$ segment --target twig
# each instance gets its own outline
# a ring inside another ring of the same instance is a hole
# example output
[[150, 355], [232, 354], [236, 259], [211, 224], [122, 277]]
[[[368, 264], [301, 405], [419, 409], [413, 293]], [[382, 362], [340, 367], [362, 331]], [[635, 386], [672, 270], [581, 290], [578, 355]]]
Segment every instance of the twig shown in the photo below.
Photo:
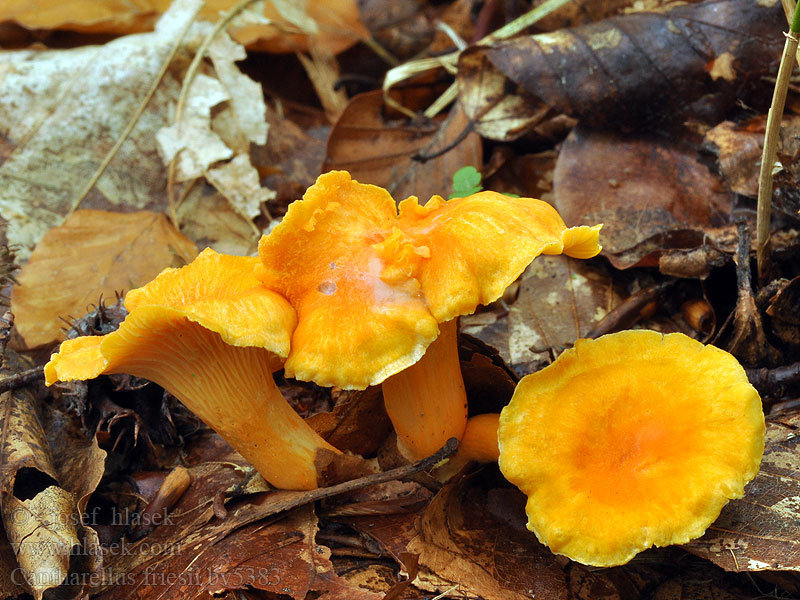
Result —
[[429, 470], [445, 459], [455, 454], [458, 447], [458, 440], [451, 437], [443, 447], [430, 456], [415, 463], [399, 467], [380, 473], [376, 473], [328, 487], [315, 489], [306, 493], [307, 497], [305, 503], [311, 502], [385, 482], [403, 479], [420, 472]]
[[[180, 123], [188, 96], [189, 90], [207, 50], [218, 34], [242, 11], [256, 0], [240, 0], [230, 11], [223, 16], [213, 29], [203, 41], [186, 71], [177, 103], [173, 123]], [[171, 221], [175, 227], [179, 227], [177, 216], [174, 187], [175, 183], [176, 155], [170, 161], [168, 169], [167, 195]]]
[[773, 394], [784, 387], [800, 383], [800, 361], [790, 364], [771, 369], [767, 368], [746, 369], [747, 376], [751, 384], [765, 394], [769, 395]]
[[630, 296], [604, 316], [585, 337], [594, 338], [630, 327], [641, 317], [640, 312], [647, 305], [656, 300], [676, 282], [670, 279], [639, 290]]
[[43, 367], [35, 367], [0, 379], [0, 393], [23, 387], [43, 377]]
[[184, 38], [194, 21], [193, 18], [188, 20], [186, 25], [180, 33], [167, 56], [163, 62], [146, 95], [124, 129], [117, 141], [102, 160], [100, 165], [81, 192], [73, 202], [67, 216], [73, 213], [95, 185], [130, 134], [145, 110], [162, 80], [182, 43]]
[[796, 59], [798, 44], [797, 34], [800, 33], [800, 12], [796, 5], [789, 33], [785, 35], [786, 39], [773, 94], [771, 106], [768, 113], [759, 179], [759, 185], [757, 209], [757, 264], [759, 280], [762, 284], [768, 280], [770, 268], [770, 224], [773, 181], [773, 169], [775, 161], [780, 124], [782, 118], [789, 81]]

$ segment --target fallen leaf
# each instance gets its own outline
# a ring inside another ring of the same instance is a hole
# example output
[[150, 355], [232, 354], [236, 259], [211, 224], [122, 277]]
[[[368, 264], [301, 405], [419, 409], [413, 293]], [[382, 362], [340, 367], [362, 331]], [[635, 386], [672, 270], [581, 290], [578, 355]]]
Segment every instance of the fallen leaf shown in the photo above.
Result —
[[333, 411], [314, 414], [305, 420], [326, 440], [340, 450], [363, 456], [374, 456], [392, 429], [389, 419], [384, 407], [380, 386], [375, 386], [362, 391], [343, 391], [339, 393]]
[[164, 215], [146, 212], [125, 214], [91, 210], [74, 212], [62, 226], [49, 230], [17, 277], [19, 284], [12, 292], [12, 308], [16, 317], [16, 326], [27, 347], [31, 348], [54, 342], [61, 337], [59, 317], [83, 315], [90, 304], [98, 302], [100, 297], [113, 298], [115, 294], [140, 286], [154, 278], [163, 268], [181, 266], [191, 261], [197, 253], [195, 245], [173, 228]]
[[554, 198], [553, 191], [553, 178], [557, 155], [556, 151], [546, 151], [541, 153], [513, 156], [503, 162], [501, 166], [484, 183], [485, 189], [506, 193], [511, 193], [524, 197], [532, 197], [552, 203]]
[[324, 513], [325, 517], [347, 525], [376, 542], [384, 553], [392, 557], [399, 563], [410, 542], [417, 535], [416, 522], [431, 499], [432, 493], [421, 485], [411, 482], [392, 481], [384, 484], [373, 486], [349, 495], [347, 499], [330, 508]]
[[336, 580], [329, 558], [329, 550], [315, 543], [317, 520], [311, 505], [295, 509], [276, 521], [257, 522], [235, 529], [216, 531], [216, 535], [192, 536], [192, 544], [178, 544], [159, 560], [150, 562], [126, 574], [125, 583], [116, 586], [100, 598], [118, 599], [139, 598], [152, 596], [168, 600], [204, 598], [230, 590], [253, 588], [290, 596], [295, 600], [303, 600], [312, 589], [327, 586], [317, 584], [317, 578]]
[[6, 533], [17, 557], [25, 582], [33, 590], [36, 600], [41, 600], [45, 591], [60, 586], [70, 572], [70, 558], [74, 551], [80, 548], [74, 496], [57, 486], [49, 486], [31, 498], [22, 500], [10, 494], [3, 494], [2, 516], [6, 527]]
[[[54, 409], [43, 407], [46, 419], [39, 418], [35, 397], [25, 388], [0, 394], [0, 501], [0, 507], [6, 537], [18, 564], [11, 572], [13, 584], [27, 586], [39, 600], [47, 590], [65, 585], [80, 592], [88, 582], [90, 574], [99, 567], [96, 533], [84, 523], [85, 508], [89, 497], [99, 483], [104, 471], [105, 455], [94, 440], [87, 440], [77, 432], [71, 422]], [[3, 371], [11, 368], [7, 359]]]
[[247, 155], [239, 154], [229, 161], [219, 166], [209, 169], [204, 173], [207, 179], [229, 202], [236, 212], [245, 218], [254, 218], [260, 215], [262, 206], [275, 197], [275, 192], [260, 186], [258, 172], [251, 164]]
[[[338, 169], [348, 170], [355, 180], [385, 187], [399, 200], [411, 195], [419, 197], [423, 203], [434, 194], [448, 196], [451, 186], [452, 174], [463, 166], [482, 164], [480, 137], [470, 132], [463, 141], [458, 138], [470, 126], [458, 108], [453, 109], [445, 122], [425, 121], [418, 123], [408, 123], [404, 121], [387, 121], [383, 115], [383, 95], [380, 90], [359, 95], [352, 99], [329, 135], [326, 160], [323, 164], [323, 171]], [[418, 154], [432, 155], [458, 141], [452, 150], [423, 162], [411, 159]]]
[[7, 540], [4, 530], [0, 530], [0, 597], [7, 598], [11, 598], [19, 596], [27, 592], [23, 584], [25, 580], [17, 563], [15, 554], [12, 547]]
[[[507, 319], [498, 319], [491, 313], [480, 313], [462, 318], [462, 328], [464, 332], [476, 337], [498, 350], [503, 359], [519, 377], [541, 368], [576, 340], [586, 335], [621, 299], [606, 268], [597, 262], [581, 261], [562, 256], [541, 256], [530, 265], [522, 276], [518, 297], [510, 306]], [[601, 232], [601, 243], [605, 242]]]
[[796, 534], [800, 516], [800, 445], [800, 436], [796, 435], [800, 419], [796, 414], [787, 418], [768, 418], [765, 451], [759, 473], [747, 487], [743, 499], [732, 501], [723, 508], [719, 518], [709, 527], [704, 536], [689, 543], [685, 548], [692, 553], [709, 560], [728, 571], [800, 571], [800, 542]]
[[[674, 108], [684, 112], [703, 94], [716, 93], [728, 107], [738, 98], [764, 99], [765, 90], [758, 79], [775, 71], [782, 41], [773, 34], [786, 24], [779, 2], [752, 3], [747, 0], [711, 0], [697, 4], [681, 5], [665, 11], [631, 13], [575, 28], [523, 37], [465, 50], [459, 60], [459, 88], [469, 118], [477, 123], [482, 134], [493, 139], [511, 140], [545, 117], [549, 109], [578, 118], [582, 123], [604, 126], [617, 122], [652, 121], [674, 117]], [[503, 122], [503, 127], [486, 127], [483, 121]], [[511, 82], [511, 90], [503, 83], [506, 78]]]
[[[266, 0], [262, 2], [260, 12], [252, 8], [234, 22], [231, 31], [236, 40], [255, 49], [271, 52], [290, 52], [307, 49], [309, 35], [341, 53], [369, 34], [360, 21], [357, 3], [353, 0], [326, 0], [311, 2], [295, 8], [292, 3]], [[0, 8], [0, 21], [13, 21], [31, 29], [65, 29], [90, 33], [110, 33], [119, 34], [140, 32], [151, 29], [155, 20], [170, 6], [170, 0], [136, 0], [132, 2], [117, 0], [42, 0], [33, 5], [24, 0], [4, 3]], [[224, 13], [236, 5], [236, 0], [208, 0], [200, 14], [201, 18], [214, 22]], [[311, 29], [309, 33], [289, 35], [284, 32], [286, 23], [302, 26], [303, 31]]]
[[[204, 22], [193, 23], [129, 135], [88, 194], [84, 191], [108, 153], [120, 139], [132, 115], [136, 113], [178, 39], [194, 20], [201, 4], [198, 0], [176, 0], [158, 23], [154, 32], [119, 37], [104, 45], [54, 50], [28, 50], [4, 53], [0, 59], [0, 90], [5, 100], [0, 107], [0, 133], [9, 148], [0, 169], [0, 178], [5, 192], [0, 200], [0, 215], [8, 223], [7, 242], [18, 245], [20, 258], [24, 259], [48, 229], [61, 223], [79, 201], [83, 208], [132, 211], [141, 210], [166, 211], [167, 178], [154, 133], [169, 124], [180, 92], [185, 68], [213, 26]], [[212, 96], [206, 105], [219, 104], [210, 125], [225, 128], [223, 137], [212, 138], [218, 149], [214, 156], [241, 154], [252, 139], [262, 144], [266, 130], [263, 97], [259, 86], [240, 73], [234, 63], [245, 55], [243, 49], [224, 36], [218, 37], [210, 50], [214, 66], [202, 62], [198, 78]], [[241, 202], [241, 194], [222, 186], [226, 196], [237, 202], [235, 208], [250, 218], [257, 213], [258, 199]], [[203, 146], [213, 143], [209, 132]], [[197, 237], [208, 237], [202, 230]]]
[[178, 182], [199, 177], [204, 174], [211, 164], [231, 158], [234, 153], [215, 132], [211, 131], [211, 109], [230, 98], [219, 80], [200, 73], [193, 81], [189, 91], [183, 118], [179, 122], [163, 128], [155, 134], [165, 163], [176, 159], [176, 170]]
[[[600, 238], [604, 253], [617, 269], [636, 265], [653, 266], [657, 263], [658, 251], [667, 248], [692, 248], [703, 244], [706, 228], [721, 225], [727, 221], [732, 199], [717, 179], [699, 159], [694, 148], [684, 141], [661, 138], [646, 134], [623, 135], [607, 132], [597, 132], [578, 127], [570, 133], [559, 154], [554, 174], [555, 206], [569, 225], [604, 223]], [[636, 259], [645, 254], [653, 264], [632, 262], [626, 251], [645, 243], [651, 244], [644, 253], [641, 249], [634, 254]]]
[[[8, 242], [20, 245], [21, 258], [26, 258], [33, 246], [50, 227], [60, 224], [108, 151], [119, 138], [130, 117], [136, 110], [177, 36], [194, 17], [199, 4], [190, 0], [177, 1], [156, 32], [118, 38], [103, 46], [58, 50], [5, 52], [0, 60], [10, 70], [2, 80], [0, 91], [6, 100], [0, 107], [0, 131], [15, 147], [0, 168], [0, 176], [5, 192], [0, 200], [0, 214], [9, 222]], [[182, 72], [191, 51], [201, 41], [192, 35], [191, 41], [171, 64], [171, 68], [149, 103], [148, 108], [84, 202], [84, 207], [109, 209], [124, 205], [129, 210], [164, 209], [166, 179], [153, 134], [169, 117], [169, 106], [177, 99]]]
[[395, 2], [391, 0], [358, 0], [361, 19], [365, 26], [371, 33], [374, 39], [400, 60], [410, 60], [428, 47], [435, 35], [434, 25], [428, 15], [420, 12], [421, 0], [416, 0], [409, 2]]
[[434, 578], [428, 578], [422, 568], [415, 585], [427, 589], [444, 587], [438, 580], [458, 584], [459, 593], [491, 600], [522, 600], [534, 597], [540, 600], [567, 599], [567, 591], [564, 573], [557, 560], [525, 527], [524, 508], [524, 497], [514, 488], [490, 488], [489, 478], [473, 476], [445, 486], [434, 498], [424, 512], [419, 527], [419, 533], [408, 546], [409, 552], [419, 553], [419, 562]]
[[459, 102], [465, 114], [474, 124], [474, 130], [482, 136], [494, 140], [511, 141], [519, 138], [545, 119], [550, 113], [550, 108], [545, 105], [537, 105], [536, 97], [526, 92], [522, 86], [509, 81], [507, 77], [495, 67], [483, 49], [473, 51], [465, 50], [459, 57], [457, 81], [459, 94]]
[[198, 247], [211, 247], [218, 252], [240, 256], [255, 254], [260, 236], [254, 229], [253, 222], [234, 209], [230, 201], [218, 193], [214, 193], [214, 187], [201, 181], [194, 185], [176, 211], [181, 227], [181, 232], [196, 243]]
[[325, 158], [325, 146], [330, 128], [318, 126], [311, 128], [311, 133], [286, 117], [282, 117], [268, 107], [267, 118], [270, 128], [266, 145], [254, 147], [252, 154], [254, 163], [264, 179], [265, 185], [276, 191], [277, 195], [269, 207], [273, 217], [284, 214], [288, 205], [295, 200], [301, 198], [306, 189], [312, 185], [321, 171], [322, 163]]
[[764, 120], [759, 117], [756, 121], [748, 123], [743, 126], [730, 121], [724, 121], [707, 132], [705, 136], [706, 142], [717, 155], [720, 171], [727, 181], [732, 192], [756, 198], [758, 191], [758, 179], [764, 136]]
[[771, 300], [766, 312], [771, 319], [771, 326], [774, 333], [783, 341], [796, 346], [800, 344], [800, 319], [797, 314], [796, 308], [800, 303], [800, 277], [795, 277], [784, 286]]
[[[204, 176], [231, 204], [235, 211], [248, 220], [260, 215], [262, 205], [276, 196], [273, 191], [260, 186], [258, 173], [249, 160], [250, 143], [265, 144], [267, 137], [266, 107], [260, 85], [241, 72], [234, 63], [247, 57], [245, 50], [223, 32], [214, 38], [208, 49], [216, 77], [198, 74], [192, 82], [187, 95], [186, 107], [179, 121], [156, 132], [156, 138], [165, 163], [175, 160], [177, 181], [184, 181]], [[228, 105], [216, 110], [212, 119], [211, 110], [225, 101]]]

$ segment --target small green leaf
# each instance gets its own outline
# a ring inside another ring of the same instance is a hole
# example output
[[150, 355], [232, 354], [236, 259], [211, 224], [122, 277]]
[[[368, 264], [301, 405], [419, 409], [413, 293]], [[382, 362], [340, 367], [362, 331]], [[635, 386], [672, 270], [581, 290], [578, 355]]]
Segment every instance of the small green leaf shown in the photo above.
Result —
[[481, 182], [482, 177], [475, 167], [471, 166], [466, 166], [461, 168], [453, 174], [453, 192], [449, 197], [450, 199], [464, 197], [478, 192], [483, 189]]

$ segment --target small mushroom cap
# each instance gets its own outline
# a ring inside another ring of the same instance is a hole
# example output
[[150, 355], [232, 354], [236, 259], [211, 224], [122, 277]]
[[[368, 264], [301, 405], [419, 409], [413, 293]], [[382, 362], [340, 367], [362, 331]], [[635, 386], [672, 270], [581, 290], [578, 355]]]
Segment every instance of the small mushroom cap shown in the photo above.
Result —
[[191, 321], [219, 334], [226, 343], [235, 346], [264, 348], [283, 358], [289, 354], [291, 334], [297, 324], [295, 311], [285, 299], [273, 291], [265, 288], [255, 274], [255, 268], [261, 263], [257, 257], [243, 257], [220, 254], [207, 247], [189, 264], [181, 268], [167, 268], [152, 281], [140, 288], [132, 290], [125, 296], [125, 305], [129, 313], [142, 306], [162, 306], [177, 309]]
[[479, 305], [491, 303], [501, 297], [507, 287], [520, 276], [527, 266], [540, 254], [566, 254], [578, 258], [589, 258], [598, 254], [601, 248], [598, 242], [600, 226], [567, 228], [557, 211], [546, 202], [531, 198], [517, 198], [490, 191], [485, 191], [447, 201], [436, 195], [422, 207], [415, 196], [399, 203], [401, 228], [417, 245], [429, 248], [429, 258], [421, 262], [418, 275], [428, 307], [440, 323], [473, 312]]
[[435, 196], [423, 207], [414, 196], [400, 203], [399, 210], [387, 190], [353, 181], [347, 172], [336, 171], [321, 175], [300, 201], [292, 203], [282, 222], [258, 244], [263, 265], [257, 276], [269, 287], [286, 296], [299, 313], [286, 370], [291, 377], [352, 389], [375, 385], [418, 361], [439, 332], [437, 324], [474, 311], [479, 304], [495, 301], [532, 260], [541, 253], [555, 254], [574, 251], [576, 255], [589, 256], [598, 253], [598, 227], [567, 228], [557, 212], [545, 202], [528, 198], [513, 198], [490, 192], [447, 201]]
[[521, 380], [509, 405], [502, 412], [499, 425], [500, 467], [506, 478], [527, 494], [528, 526], [551, 550], [585, 564], [601, 566], [622, 565], [645, 548], [685, 543], [702, 535], [730, 499], [743, 497], [744, 487], [757, 473], [764, 447], [765, 424], [760, 399], [735, 357], [713, 346], [706, 346], [682, 334], [639, 330], [616, 333], [593, 340], [580, 340], [548, 367]]
[[[284, 357], [289, 353], [291, 334], [296, 322], [296, 314], [285, 298], [264, 287], [253, 274], [258, 258], [226, 256], [207, 248], [190, 264], [178, 269], [166, 269], [150, 283], [127, 294], [125, 303], [129, 313], [119, 330], [105, 336], [88, 336], [64, 341], [45, 368], [46, 383], [93, 378], [103, 373], [122, 372], [130, 368], [131, 361], [148, 360], [157, 366], [161, 349], [157, 340], [168, 341], [160, 331], [169, 331], [171, 335], [186, 335], [188, 340], [205, 333], [195, 332], [195, 328], [218, 334], [224, 343], [232, 346], [262, 348], [276, 357]], [[273, 368], [279, 368], [279, 362], [273, 358]]]

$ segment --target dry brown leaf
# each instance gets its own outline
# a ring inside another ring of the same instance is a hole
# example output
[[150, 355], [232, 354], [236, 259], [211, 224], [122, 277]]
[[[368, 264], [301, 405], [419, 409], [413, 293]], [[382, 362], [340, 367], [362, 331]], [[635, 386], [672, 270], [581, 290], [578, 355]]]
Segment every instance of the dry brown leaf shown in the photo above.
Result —
[[338, 396], [333, 411], [318, 413], [309, 417], [307, 421], [321, 436], [338, 449], [362, 456], [372, 456], [376, 454], [380, 446], [391, 431], [391, 424], [384, 408], [383, 399], [379, 385], [362, 391], [342, 391]]
[[443, 122], [428, 121], [421, 123], [393, 122], [385, 119], [382, 92], [378, 90], [354, 97], [330, 133], [326, 158], [322, 170], [347, 169], [356, 180], [385, 187], [399, 200], [411, 195], [418, 196], [424, 204], [434, 194], [448, 196], [452, 186], [452, 174], [464, 165], [482, 165], [482, 155], [480, 137], [471, 132], [450, 151], [424, 162], [412, 160], [412, 156], [420, 153], [431, 155], [457, 141], [470, 125], [457, 107], [453, 108], [447, 120]]
[[490, 139], [508, 141], [517, 139], [543, 120], [551, 110], [546, 106], [537, 106], [536, 98], [525, 91], [523, 87], [510, 82], [492, 63], [482, 49], [474, 51], [466, 50], [459, 57], [457, 82], [459, 93], [459, 102], [468, 118], [474, 122], [475, 131], [481, 135]]
[[541, 256], [534, 261], [522, 275], [518, 298], [511, 304], [507, 319], [497, 319], [494, 313], [480, 313], [462, 318], [462, 329], [498, 350], [501, 356], [520, 377], [539, 368], [551, 361], [551, 353], [557, 355], [579, 338], [584, 337], [604, 315], [621, 301], [606, 268], [600, 263], [575, 260], [564, 256]]
[[800, 275], [787, 283], [771, 300], [766, 312], [769, 316], [772, 330], [783, 342], [796, 346], [800, 344], [800, 317], [797, 313], [797, 308], [800, 304]]
[[421, 518], [419, 533], [408, 546], [409, 551], [418, 554], [421, 570], [415, 585], [424, 589], [436, 588], [442, 591], [458, 583], [459, 594], [491, 600], [527, 600], [534, 596], [537, 600], [566, 600], [568, 595], [564, 573], [557, 560], [525, 527], [524, 497], [514, 488], [487, 488], [486, 478], [474, 476], [446, 486], [434, 497]]
[[459, 62], [459, 89], [468, 115], [484, 136], [506, 140], [515, 138], [552, 110], [578, 118], [584, 123], [607, 127], [616, 121], [652, 121], [669, 118], [676, 110], [686, 111], [693, 102], [705, 94], [715, 93], [723, 106], [731, 106], [737, 98], [766, 99], [765, 91], [758, 79], [774, 71], [782, 43], [773, 33], [786, 25], [779, 1], [756, 3], [745, 0], [712, 0], [692, 5], [678, 5], [667, 11], [635, 12], [572, 29], [521, 37], [487, 46], [474, 47], [462, 53]]
[[0, 530], [0, 597], [5, 598], [10, 598], [20, 596], [28, 591], [24, 586], [24, 577], [20, 577], [19, 567], [12, 547], [7, 540], [4, 530]]
[[694, 554], [707, 559], [728, 571], [800, 571], [800, 540], [796, 534], [800, 517], [800, 438], [797, 434], [800, 416], [794, 415], [789, 417], [768, 419], [765, 453], [759, 473], [748, 486], [742, 499], [730, 502], [722, 511], [721, 515], [709, 528], [704, 536], [689, 543], [685, 548]]
[[502, 165], [490, 176], [484, 182], [485, 189], [506, 193], [512, 193], [524, 197], [532, 197], [553, 203], [553, 176], [557, 156], [557, 152], [551, 150], [536, 154], [513, 155], [507, 160], [503, 159]]
[[[315, 543], [317, 521], [306, 492], [279, 492], [250, 494], [236, 485], [242, 483], [242, 473], [230, 462], [231, 454], [223, 452], [213, 461], [190, 468], [192, 483], [169, 514], [146, 538], [132, 542], [123, 540], [106, 552], [104, 570], [107, 579], [95, 592], [103, 592], [98, 598], [102, 600], [140, 599], [144, 590], [165, 600], [186, 598], [187, 588], [191, 598], [206, 598], [208, 594], [249, 587], [303, 599], [309, 591], [342, 594], [330, 596], [360, 600], [377, 600], [377, 596], [351, 587], [337, 577], [329, 560], [330, 550]], [[214, 518], [226, 493], [236, 491], [224, 518]], [[266, 519], [282, 512], [280, 519]]]
[[294, 510], [275, 522], [256, 522], [225, 534], [205, 538], [202, 544], [176, 547], [161, 560], [127, 574], [124, 585], [117, 585], [100, 598], [119, 600], [130, 598], [156, 597], [166, 600], [205, 598], [212, 594], [248, 587], [290, 596], [295, 600], [303, 600], [312, 588], [316, 577], [330, 572], [329, 551], [313, 542], [318, 524], [311, 505]]
[[756, 197], [758, 190], [758, 177], [764, 137], [764, 120], [760, 118], [742, 127], [730, 121], [724, 121], [707, 132], [705, 138], [709, 146], [714, 150], [718, 157], [719, 169], [733, 192], [747, 196]]
[[247, 256], [256, 252], [259, 236], [255, 235], [252, 221], [244, 219], [233, 207], [230, 202], [219, 193], [214, 193], [212, 186], [199, 183], [193, 186], [177, 211], [177, 217], [181, 225], [181, 231], [190, 239], [195, 241], [199, 247], [212, 247], [218, 252], [240, 256]]
[[[251, 14], [237, 20], [231, 28], [234, 38], [252, 48], [270, 52], [291, 52], [307, 49], [309, 35], [290, 35], [270, 24], [270, 20], [313, 31], [309, 34], [338, 53], [352, 46], [361, 38], [369, 34], [360, 21], [356, 0], [316, 0], [294, 9], [305, 16], [304, 21], [285, 14], [286, 2], [263, 2], [261, 11], [249, 10]], [[0, 5], [0, 21], [14, 21], [29, 29], [62, 29], [93, 33], [109, 33], [120, 34], [141, 32], [151, 29], [155, 21], [170, 5], [170, 0], [41, 0], [33, 4], [26, 0], [11, 0]], [[199, 17], [215, 23], [222, 14], [235, 6], [237, 0], [207, 0]]]
[[[692, 248], [702, 244], [705, 229], [726, 223], [733, 197], [698, 158], [696, 150], [685, 141], [658, 138], [644, 134], [624, 136], [620, 134], [592, 131], [579, 127], [570, 133], [559, 154], [554, 174], [555, 206], [569, 225], [604, 223], [600, 238], [604, 253], [617, 268], [626, 268], [638, 263], [639, 252], [633, 260], [625, 252], [647, 241], [654, 241], [654, 247], [647, 249], [648, 267], [657, 264], [658, 250], [675, 247]], [[670, 234], [687, 234], [684, 238], [667, 239]]]
[[138, 287], [154, 278], [163, 268], [181, 266], [191, 261], [198, 254], [195, 245], [172, 227], [164, 215], [146, 212], [125, 214], [87, 210], [76, 212], [59, 227], [50, 230], [37, 246], [30, 260], [21, 271], [12, 294], [12, 307], [16, 317], [16, 328], [29, 348], [55, 342], [60, 336], [61, 318], [82, 316], [90, 304], [99, 302], [101, 295], [113, 299], [114, 294]]

